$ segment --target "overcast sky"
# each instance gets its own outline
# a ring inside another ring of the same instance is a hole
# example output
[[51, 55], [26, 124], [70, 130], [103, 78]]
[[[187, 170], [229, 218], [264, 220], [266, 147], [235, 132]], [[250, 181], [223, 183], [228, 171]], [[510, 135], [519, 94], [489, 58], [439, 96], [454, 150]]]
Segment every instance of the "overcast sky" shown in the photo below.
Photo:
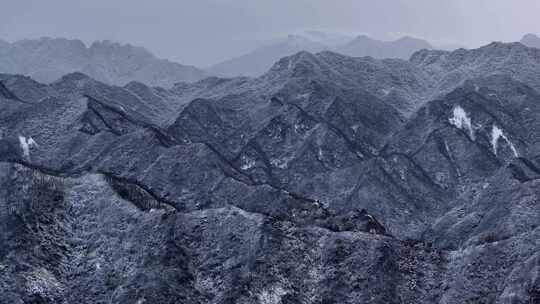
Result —
[[1, 0], [0, 21], [0, 38], [8, 41], [45, 36], [78, 38], [88, 43], [95, 40], [109, 39], [144, 46], [160, 57], [168, 58], [182, 63], [204, 66], [241, 54], [263, 41], [305, 29], [338, 31], [353, 34], [366, 34], [383, 39], [395, 38], [405, 34], [425, 38], [436, 44], [457, 43], [470, 46], [476, 46], [492, 41], [518, 41], [523, 34], [530, 32], [540, 34], [540, 0]]

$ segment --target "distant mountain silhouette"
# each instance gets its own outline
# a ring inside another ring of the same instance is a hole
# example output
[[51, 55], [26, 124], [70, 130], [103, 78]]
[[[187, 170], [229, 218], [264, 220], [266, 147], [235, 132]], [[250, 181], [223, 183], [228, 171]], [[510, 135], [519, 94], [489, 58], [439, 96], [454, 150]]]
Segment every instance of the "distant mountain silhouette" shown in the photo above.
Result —
[[199, 80], [207, 75], [204, 72], [192, 66], [187, 66], [157, 58], [145, 48], [128, 45], [107, 41], [94, 42], [89, 48], [81, 40], [42, 38], [33, 40], [23, 40], [10, 43], [0, 40], [0, 72], [4, 73], [21, 74], [29, 76], [39, 81], [49, 83], [58, 79], [66, 74], [74, 72], [82, 72], [96, 79], [110, 84], [123, 85], [131, 81], [140, 81], [149, 85], [169, 87], [178, 82], [189, 82]]
[[323, 31], [307, 31], [298, 35], [290, 35], [286, 38], [270, 44], [261, 47], [249, 53], [213, 66], [207, 72], [217, 75], [230, 77], [237, 76], [259, 76], [269, 70], [273, 63], [283, 57], [292, 55], [301, 51], [305, 51], [315, 53], [328, 50], [355, 57], [360, 57], [369, 56], [380, 59], [385, 58], [393, 58], [408, 59], [413, 53], [422, 49], [434, 49], [432, 45], [424, 40], [408, 37], [389, 42], [377, 40], [364, 35], [355, 38], [345, 35], [322, 32]]
[[404, 37], [394, 41], [382, 41], [374, 39], [364, 35], [361, 35], [356, 38], [347, 44], [340, 47], [336, 50], [340, 53], [351, 56], [356, 57], [370, 56], [376, 58], [396, 58], [407, 59], [414, 53], [422, 49], [433, 49], [433, 46], [429, 43], [427, 41], [410, 37]]
[[526, 34], [521, 40], [520, 42], [525, 45], [530, 47], [539, 48], [540, 48], [540, 37], [534, 34]]
[[258, 76], [268, 71], [273, 64], [281, 58], [292, 55], [301, 51], [306, 51], [316, 53], [330, 48], [329, 46], [306, 37], [298, 35], [289, 35], [287, 38], [280, 40], [275, 43], [258, 48], [251, 52], [242, 56], [225, 61], [210, 68], [208, 72], [223, 76]]

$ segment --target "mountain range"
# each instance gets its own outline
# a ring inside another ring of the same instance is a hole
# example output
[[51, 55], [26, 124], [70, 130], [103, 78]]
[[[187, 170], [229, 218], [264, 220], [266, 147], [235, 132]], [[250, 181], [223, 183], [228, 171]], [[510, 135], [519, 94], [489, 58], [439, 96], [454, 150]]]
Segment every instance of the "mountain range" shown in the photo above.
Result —
[[[271, 68], [273, 64], [281, 58], [303, 51], [314, 53], [325, 51], [331, 51], [354, 57], [370, 56], [377, 59], [394, 58], [408, 60], [413, 53], [423, 49], [436, 49], [451, 50], [464, 48], [458, 45], [452, 45], [435, 47], [427, 41], [406, 36], [393, 41], [381, 41], [365, 35], [354, 37], [341, 34], [319, 31], [306, 31], [283, 38], [272, 41], [244, 55], [216, 64], [205, 70], [157, 58], [146, 49], [128, 44], [124, 45], [108, 41], [96, 41], [88, 47], [81, 41], [58, 38], [27, 39], [10, 43], [0, 39], [0, 73], [27, 75], [40, 82], [50, 83], [69, 73], [80, 72], [90, 76], [95, 79], [112, 85], [124, 85], [134, 80], [153, 86], [171, 87], [178, 82], [194, 82], [213, 75], [228, 77], [246, 76], [253, 77], [261, 76]], [[540, 38], [532, 34], [526, 34], [520, 42], [531, 47], [540, 47]]]
[[46, 85], [23, 75], [0, 74], [0, 250], [0, 290], [4, 303], [538, 303], [540, 299], [540, 207], [540, 50], [517, 43], [495, 42], [477, 49], [448, 51], [422, 49], [406, 60], [353, 57], [329, 51], [315, 53], [303, 51], [280, 59], [261, 77], [209, 78], [191, 83], [181, 82], [170, 88], [153, 87], [137, 81], [114, 87], [76, 71]]
[[360, 57], [369, 56], [380, 59], [383, 58], [394, 58], [407, 59], [415, 52], [422, 49], [432, 49], [433, 47], [426, 41], [409, 37], [404, 37], [398, 40], [386, 42], [374, 39], [364, 35], [354, 38], [342, 35], [334, 35], [323, 32], [313, 31], [309, 31], [298, 35], [289, 35], [288, 37], [258, 48], [242, 56], [237, 57], [218, 64], [208, 69], [211, 74], [230, 77], [237, 76], [248, 76], [255, 77], [263, 74], [278, 60], [283, 57], [292, 55], [301, 51], [306, 51], [314, 53], [325, 51], [332, 51], [355, 57]]
[[370, 56], [376, 58], [394, 58], [407, 59], [415, 52], [422, 49], [433, 49], [434, 47], [424, 40], [406, 37], [393, 41], [380, 41], [364, 35], [356, 37], [320, 31], [306, 31], [299, 34], [290, 35], [286, 38], [272, 41], [246, 54], [215, 65], [205, 70], [157, 58], [146, 49], [128, 44], [124, 45], [108, 41], [97, 41], [87, 47], [82, 41], [58, 38], [27, 39], [10, 43], [0, 40], [0, 73], [27, 75], [40, 82], [50, 83], [69, 73], [80, 72], [105, 83], [116, 85], [124, 85], [133, 80], [153, 86], [171, 87], [177, 82], [193, 82], [214, 75], [229, 77], [244, 76], [256, 77], [262, 75], [279, 59], [303, 51], [316, 53], [327, 50], [355, 57]]
[[414, 53], [422, 49], [433, 49], [434, 47], [429, 43], [427, 41], [410, 37], [404, 37], [394, 41], [382, 41], [376, 40], [364, 35], [357, 37], [353, 40], [337, 49], [337, 52], [354, 57], [358, 57], [369, 56], [380, 59], [385, 58], [395, 58], [408, 59]]
[[175, 82], [194, 81], [207, 77], [206, 73], [192, 66], [187, 66], [157, 58], [144, 48], [107, 41], [94, 42], [88, 48], [81, 40], [42, 38], [33, 40], [22, 40], [11, 43], [5, 42], [0, 42], [0, 72], [4, 73], [19, 74], [29, 76], [38, 81], [49, 83], [57, 80], [64, 75], [74, 72], [81, 72], [103, 82], [118, 85], [124, 85], [131, 81], [139, 81], [154, 86], [171, 87]]

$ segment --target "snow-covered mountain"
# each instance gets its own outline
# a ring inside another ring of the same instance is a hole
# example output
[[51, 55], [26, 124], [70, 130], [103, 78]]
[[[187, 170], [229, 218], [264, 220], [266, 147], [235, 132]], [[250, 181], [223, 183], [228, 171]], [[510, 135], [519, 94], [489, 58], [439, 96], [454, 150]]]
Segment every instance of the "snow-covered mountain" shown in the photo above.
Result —
[[196, 68], [157, 58], [146, 49], [128, 44], [123, 45], [118, 43], [107, 41], [95, 42], [88, 47], [81, 40], [71, 40], [59, 38], [43, 38], [34, 40], [23, 40], [10, 43], [0, 40], [0, 73], [6, 73], [27, 75], [39, 81], [49, 83], [54, 81], [66, 74], [74, 72], [82, 72], [96, 79], [110, 84], [123, 85], [131, 81], [143, 82], [149, 85], [169, 87], [178, 82], [192, 82], [206, 77], [206, 73]]
[[451, 51], [420, 50], [408, 60], [348, 56], [328, 51], [313, 54], [304, 51], [278, 60], [264, 75], [254, 78], [208, 78], [192, 83], [178, 83], [169, 90], [133, 82], [122, 87], [106, 85], [81, 73], [72, 73], [50, 84], [41, 84], [25, 76], [0, 74], [0, 288], [0, 303], [254, 303], [362, 303], [385, 304], [418, 303], [540, 303], [540, 68], [540, 50], [517, 43], [494, 43], [476, 49]]

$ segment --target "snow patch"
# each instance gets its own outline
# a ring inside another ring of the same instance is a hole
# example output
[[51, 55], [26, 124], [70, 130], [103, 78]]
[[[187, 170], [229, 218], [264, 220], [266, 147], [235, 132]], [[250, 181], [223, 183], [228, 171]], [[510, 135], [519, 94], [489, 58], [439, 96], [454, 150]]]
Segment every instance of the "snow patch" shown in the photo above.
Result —
[[317, 154], [318, 160], [321, 160], [322, 161], [324, 157], [324, 153], [322, 149], [319, 147]]
[[27, 291], [31, 294], [44, 294], [61, 290], [62, 286], [55, 276], [46, 269], [41, 268], [27, 274], [25, 278], [26, 280], [26, 287]]
[[296, 124], [295, 123], [294, 128], [295, 133], [299, 134], [302, 129], [302, 125], [300, 124]]
[[401, 168], [400, 168], [398, 172], [399, 172], [400, 178], [401, 180], [405, 181], [406, 179], [406, 174], [405, 169]]
[[275, 286], [268, 289], [263, 290], [260, 294], [257, 295], [258, 299], [258, 303], [265, 304], [278, 304], [282, 302], [281, 299], [283, 296], [287, 294], [287, 292], [281, 287], [279, 286]]
[[281, 169], [285, 169], [288, 167], [288, 163], [293, 159], [291, 158], [282, 158], [280, 159], [272, 159], [270, 162], [272, 166], [277, 167]]
[[383, 97], [385, 97], [389, 95], [393, 90], [393, 88], [389, 88], [391, 89], [383, 89], [381, 90]]
[[299, 94], [297, 95], [297, 99], [308, 99], [311, 95], [311, 93], [306, 93], [304, 94]]
[[240, 168], [243, 170], [247, 170], [255, 166], [255, 160], [249, 157], [244, 155], [241, 159], [242, 160], [242, 164]]
[[289, 59], [289, 61], [287, 69], [290, 70], [293, 68], [293, 60], [291, 59]]
[[501, 138], [506, 141], [513, 153], [515, 157], [519, 157], [519, 154], [517, 150], [513, 144], [499, 127], [495, 125], [493, 125], [491, 135], [491, 144], [494, 154], [497, 155], [498, 143], [498, 142]]
[[21, 148], [23, 152], [23, 154], [27, 159], [30, 155], [30, 148], [34, 147], [38, 147], [37, 141], [36, 143], [32, 137], [31, 139], [31, 137], [27, 139], [26, 137], [19, 135], [19, 143]]
[[475, 138], [474, 130], [473, 130], [471, 118], [470, 118], [465, 110], [460, 106], [456, 106], [453, 110], [453, 117], [449, 118], [449, 122], [457, 128], [461, 130], [467, 129], [465, 130], [467, 130], [469, 134], [471, 139], [474, 140]]

